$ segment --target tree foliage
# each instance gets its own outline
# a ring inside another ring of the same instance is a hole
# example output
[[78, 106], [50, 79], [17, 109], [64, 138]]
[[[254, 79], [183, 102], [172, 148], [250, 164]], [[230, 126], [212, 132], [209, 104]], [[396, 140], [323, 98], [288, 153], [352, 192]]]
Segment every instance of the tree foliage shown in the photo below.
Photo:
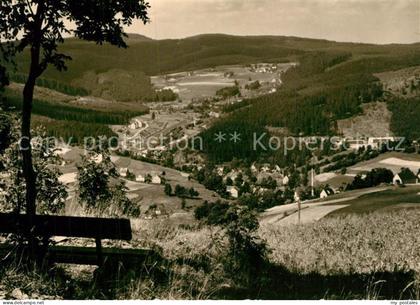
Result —
[[[68, 55], [59, 52], [58, 45], [64, 42], [63, 35], [72, 34], [81, 39], [101, 44], [106, 42], [119, 47], [125, 47], [123, 28], [132, 24], [134, 19], [141, 19], [144, 23], [148, 21], [147, 10], [150, 6], [143, 0], [103, 0], [99, 1], [79, 0], [4, 0], [0, 2], [0, 38], [3, 42], [0, 46], [4, 60], [14, 63], [15, 55], [29, 49], [30, 53], [30, 60], [28, 73], [23, 92], [21, 137], [22, 170], [26, 185], [26, 211], [29, 216], [29, 232], [34, 224], [34, 217], [36, 213], [37, 183], [37, 174], [34, 165], [31, 147], [31, 117], [35, 83], [49, 66], [55, 67], [59, 72], [66, 69], [65, 61], [71, 59]], [[34, 256], [35, 244], [31, 235], [29, 240], [32, 256]], [[66, 24], [67, 20], [74, 24], [73, 29], [69, 29]]]
[[[56, 149], [53, 142], [49, 141], [42, 129], [37, 129], [35, 134], [39, 135], [34, 138], [34, 165], [35, 171], [38, 177], [37, 182], [37, 187], [38, 191], [36, 199], [39, 213], [44, 214], [56, 214], [63, 211], [68, 194], [64, 185], [59, 180], [60, 172], [57, 166], [61, 161], [60, 157], [55, 154]], [[2, 164], [2, 176], [0, 188], [3, 188], [5, 194], [2, 209], [6, 211], [19, 213], [25, 211], [25, 181], [23, 175], [21, 163], [22, 163], [22, 157], [19, 150], [19, 134], [17, 128], [18, 121], [12, 118], [12, 128], [9, 135], [10, 146], [7, 147], [0, 158], [0, 164]]]
[[79, 203], [84, 207], [87, 212], [91, 213], [111, 215], [123, 215], [136, 217], [140, 215], [140, 209], [126, 197], [127, 188], [124, 182], [118, 180], [119, 176], [115, 164], [111, 161], [111, 157], [107, 149], [99, 144], [82, 156], [82, 161], [77, 165], [78, 171], [78, 191]]

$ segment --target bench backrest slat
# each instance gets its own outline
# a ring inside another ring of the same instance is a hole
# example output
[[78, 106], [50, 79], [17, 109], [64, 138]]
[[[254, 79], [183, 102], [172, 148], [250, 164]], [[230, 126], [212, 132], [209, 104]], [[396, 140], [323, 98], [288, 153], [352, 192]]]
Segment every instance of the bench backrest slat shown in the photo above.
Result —
[[[130, 221], [129, 219], [109, 219], [103, 218], [81, 217], [55, 216], [37, 215], [35, 218], [35, 231], [36, 235], [45, 236], [79, 237], [84, 238], [112, 239], [117, 240], [131, 240], [132, 237]], [[28, 215], [22, 215], [0, 213], [0, 233], [16, 233], [23, 229], [28, 223]]]

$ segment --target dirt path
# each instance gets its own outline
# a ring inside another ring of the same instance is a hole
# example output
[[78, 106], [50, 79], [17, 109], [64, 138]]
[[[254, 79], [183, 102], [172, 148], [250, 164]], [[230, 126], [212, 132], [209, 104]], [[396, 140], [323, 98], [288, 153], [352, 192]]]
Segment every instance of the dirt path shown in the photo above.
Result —
[[[311, 207], [302, 210], [301, 215], [300, 224], [303, 224], [315, 222], [319, 220], [335, 210], [343, 208], [349, 205], [334, 205], [330, 206], [322, 205], [317, 206]], [[294, 225], [299, 224], [299, 216], [297, 212], [277, 222], [276, 225], [285, 226]]]

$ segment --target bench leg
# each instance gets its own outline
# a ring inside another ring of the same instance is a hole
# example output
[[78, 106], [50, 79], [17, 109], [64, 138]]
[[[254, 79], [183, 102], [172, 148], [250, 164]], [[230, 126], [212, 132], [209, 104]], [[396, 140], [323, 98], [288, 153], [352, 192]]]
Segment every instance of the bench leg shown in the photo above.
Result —
[[95, 240], [96, 244], [97, 258], [98, 259], [97, 263], [99, 267], [102, 267], [104, 262], [103, 257], [101, 241], [101, 239], [97, 238]]

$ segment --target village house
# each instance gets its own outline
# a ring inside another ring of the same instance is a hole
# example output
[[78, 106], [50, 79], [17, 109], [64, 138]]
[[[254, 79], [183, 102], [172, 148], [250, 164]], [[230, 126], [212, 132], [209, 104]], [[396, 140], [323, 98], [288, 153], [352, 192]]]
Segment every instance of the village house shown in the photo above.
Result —
[[119, 175], [122, 177], [127, 177], [128, 172], [128, 168], [120, 168], [119, 171]]
[[262, 172], [269, 172], [270, 170], [270, 165], [268, 164], [264, 164], [262, 168], [261, 169]]
[[162, 179], [161, 177], [157, 175], [153, 175], [152, 178], [152, 179], [151, 183], [154, 184], [162, 184]]
[[210, 118], [211, 117], [218, 118], [220, 118], [220, 113], [212, 111], [209, 113]]
[[290, 179], [287, 175], [285, 176], [284, 177], [282, 181], [282, 185], [286, 186], [287, 185], [289, 184], [290, 180]]
[[357, 139], [353, 140], [348, 140], [346, 141], [346, 145], [349, 149], [356, 150], [360, 149], [361, 148], [367, 148], [369, 145], [367, 140], [361, 139]]
[[226, 191], [229, 195], [230, 194], [231, 197], [236, 199], [239, 198], [239, 189], [235, 186], [228, 186], [226, 187]]
[[370, 137], [368, 140], [368, 145], [373, 149], [378, 149], [382, 147], [382, 145], [392, 142], [396, 141], [396, 138], [392, 137]]
[[224, 178], [223, 180], [225, 181], [229, 178], [233, 181], [235, 181], [237, 178], [240, 172], [236, 171], [237, 170], [233, 170], [227, 174]]
[[418, 183], [418, 176], [417, 176], [413, 173], [411, 171], [407, 170], [408, 171], [402, 171], [398, 174], [395, 175], [393, 179], [393, 184], [396, 185], [414, 184]]
[[144, 183], [145, 181], [145, 177], [142, 175], [140, 174], [136, 176], [136, 182], [139, 182]]
[[329, 187], [325, 187], [321, 192], [320, 194], [320, 198], [323, 199], [335, 194], [335, 193], [333, 189]]
[[217, 167], [216, 171], [219, 176], [223, 176], [224, 172], [224, 167], [222, 166], [218, 166], [220, 167]]

